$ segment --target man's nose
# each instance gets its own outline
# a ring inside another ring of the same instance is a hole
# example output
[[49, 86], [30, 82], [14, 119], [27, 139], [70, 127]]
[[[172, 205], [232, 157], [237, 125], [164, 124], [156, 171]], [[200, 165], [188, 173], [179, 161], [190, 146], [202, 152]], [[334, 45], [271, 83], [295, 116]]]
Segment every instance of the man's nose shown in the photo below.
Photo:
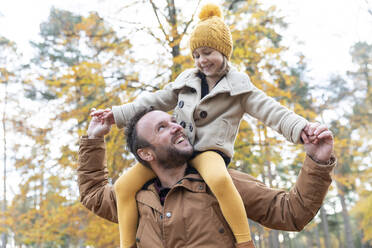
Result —
[[183, 129], [183, 127], [177, 123], [173, 122], [172, 121], [171, 126], [172, 133], [175, 133]]

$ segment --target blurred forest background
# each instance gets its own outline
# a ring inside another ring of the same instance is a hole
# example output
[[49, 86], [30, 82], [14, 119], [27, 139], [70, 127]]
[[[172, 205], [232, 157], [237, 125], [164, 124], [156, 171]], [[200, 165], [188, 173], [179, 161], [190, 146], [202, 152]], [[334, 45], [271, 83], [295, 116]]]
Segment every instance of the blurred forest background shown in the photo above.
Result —
[[[133, 101], [142, 91], [155, 91], [174, 79], [181, 71], [194, 66], [186, 43], [189, 34], [198, 20], [197, 15], [200, 6], [198, 1], [153, 0], [123, 1], [116, 22], [108, 22], [95, 12], [82, 16], [63, 9], [51, 8], [48, 20], [40, 24], [40, 39], [31, 41], [35, 56], [26, 62], [14, 41], [0, 35], [0, 63], [2, 178], [0, 229], [2, 247], [117, 247], [119, 243], [117, 225], [101, 219], [85, 209], [79, 202], [76, 171], [78, 142], [79, 136], [84, 135], [89, 121], [88, 113], [91, 108], [105, 108]], [[287, 28], [287, 24], [275, 7], [263, 7], [258, 0], [226, 0], [222, 6], [226, 21], [232, 30], [234, 45], [231, 63], [248, 74], [255, 85], [308, 120], [325, 122], [335, 135], [335, 153], [338, 159], [338, 165], [334, 173], [334, 181], [322, 207], [317, 215], [304, 231], [296, 233], [271, 230], [252, 222], [251, 227], [257, 247], [372, 247], [372, 124], [372, 43], [358, 42], [349, 48], [354, 66], [344, 75], [331, 75], [326, 84], [317, 84], [309, 80], [306, 59], [301, 53], [296, 58], [296, 63], [288, 63], [285, 55], [290, 47], [283, 46], [281, 32]], [[295, 181], [305, 155], [302, 146], [291, 145], [256, 120], [246, 117], [241, 125], [232, 166], [257, 177], [271, 187], [289, 189]], [[123, 132], [115, 127], [106, 139], [109, 174], [112, 184], [133, 162], [133, 157], [126, 151]], [[152, 15], [155, 24], [151, 26], [124, 18], [133, 15], [141, 16]], [[139, 58], [137, 53], [148, 53], [147, 59]], [[140, 47], [141, 41], [149, 42], [152, 46]], [[17, 189], [10, 193], [10, 185], [17, 185]], [[7, 177], [10, 172], [16, 173], [19, 177]]]

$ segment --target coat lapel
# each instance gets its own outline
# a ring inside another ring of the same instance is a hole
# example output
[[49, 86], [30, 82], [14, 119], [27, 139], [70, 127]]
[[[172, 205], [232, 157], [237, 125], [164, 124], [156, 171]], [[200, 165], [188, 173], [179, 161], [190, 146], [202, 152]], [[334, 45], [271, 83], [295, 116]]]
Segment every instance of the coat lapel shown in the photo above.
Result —
[[147, 190], [142, 190], [137, 193], [136, 198], [137, 201], [154, 209], [160, 213], [162, 213], [163, 209], [160, 202], [159, 197], [157, 194], [153, 184], [151, 184], [148, 188]]

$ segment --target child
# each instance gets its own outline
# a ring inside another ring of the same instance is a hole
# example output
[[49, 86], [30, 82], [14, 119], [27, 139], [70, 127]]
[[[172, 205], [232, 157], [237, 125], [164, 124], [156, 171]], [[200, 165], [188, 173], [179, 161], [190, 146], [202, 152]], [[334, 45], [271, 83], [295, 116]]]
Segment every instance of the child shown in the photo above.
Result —
[[[175, 117], [184, 130], [194, 147], [195, 153], [191, 163], [198, 171], [216, 197], [219, 203], [224, 216], [231, 228], [238, 244], [245, 244], [249, 247], [254, 247], [250, 233], [248, 221], [242, 200], [233, 183], [227, 171], [226, 167], [233, 155], [234, 143], [243, 114], [247, 113], [261, 121], [283, 135], [293, 143], [300, 143], [300, 136], [307, 124], [306, 120], [284, 107], [257, 88], [251, 83], [248, 76], [233, 69], [228, 64], [232, 51], [232, 37], [228, 27], [221, 18], [221, 12], [218, 6], [209, 4], [202, 8], [199, 16], [200, 20], [190, 38], [190, 47], [196, 68], [187, 70], [181, 73], [173, 83], [167, 85], [164, 89], [141, 97], [133, 102], [120, 106], [114, 106], [112, 110], [97, 111], [92, 114], [116, 124], [120, 128], [124, 127], [134, 114], [142, 109], [151, 107], [165, 111], [174, 110]], [[153, 171], [138, 163], [115, 182], [115, 190], [117, 198], [121, 247], [129, 247], [134, 244], [138, 217], [136, 206], [135, 195], [141, 188], [143, 184], [155, 176]]]

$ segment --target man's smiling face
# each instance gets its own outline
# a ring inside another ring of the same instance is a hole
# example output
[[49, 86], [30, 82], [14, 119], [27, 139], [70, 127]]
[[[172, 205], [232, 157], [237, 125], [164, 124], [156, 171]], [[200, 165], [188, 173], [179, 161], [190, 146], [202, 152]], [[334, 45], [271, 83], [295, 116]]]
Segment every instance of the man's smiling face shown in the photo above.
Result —
[[138, 122], [136, 127], [138, 135], [144, 138], [151, 144], [150, 148], [159, 164], [165, 167], [171, 167], [180, 166], [187, 162], [187, 161], [191, 156], [193, 152], [193, 148], [184, 132], [182, 127], [177, 123], [174, 117], [162, 111], [151, 111], [143, 116]]

